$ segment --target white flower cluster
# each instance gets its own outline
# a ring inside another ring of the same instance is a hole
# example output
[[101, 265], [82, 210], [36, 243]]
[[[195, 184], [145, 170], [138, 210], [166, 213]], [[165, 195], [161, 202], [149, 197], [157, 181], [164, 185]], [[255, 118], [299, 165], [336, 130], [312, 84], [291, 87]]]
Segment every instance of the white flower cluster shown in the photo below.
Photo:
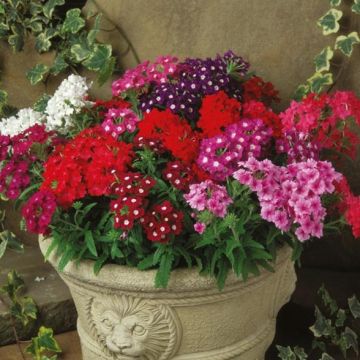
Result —
[[30, 108], [26, 108], [20, 110], [17, 115], [2, 119], [0, 123], [0, 134], [5, 135], [14, 136], [26, 130], [30, 127], [34, 125], [43, 123], [44, 119], [44, 115]]
[[46, 128], [49, 130], [56, 130], [63, 133], [72, 125], [73, 121], [72, 115], [79, 113], [82, 108], [87, 104], [86, 98], [89, 88], [85, 78], [77, 75], [71, 75], [62, 82], [51, 99], [49, 100], [45, 111], [46, 116]]
[[30, 108], [20, 110], [16, 116], [12, 116], [8, 118], [1, 119], [0, 124], [0, 134], [14, 136], [24, 131], [35, 124], [45, 124], [47, 131], [55, 130], [61, 133], [66, 133], [69, 128], [73, 125], [73, 115], [79, 113], [83, 107], [90, 103], [84, 99], [87, 95], [89, 88], [85, 78], [77, 75], [70, 75], [67, 79], [63, 80], [53, 96], [48, 102], [45, 110], [45, 114], [35, 111]]

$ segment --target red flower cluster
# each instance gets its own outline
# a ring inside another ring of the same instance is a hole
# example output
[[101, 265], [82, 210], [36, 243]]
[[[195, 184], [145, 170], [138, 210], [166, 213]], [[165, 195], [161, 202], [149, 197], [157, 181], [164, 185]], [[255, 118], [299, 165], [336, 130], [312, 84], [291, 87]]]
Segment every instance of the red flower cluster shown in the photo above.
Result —
[[173, 162], [169, 162], [166, 167], [163, 171], [162, 174], [165, 180], [166, 180], [175, 188], [180, 190], [187, 191], [191, 182], [195, 182], [195, 178], [192, 174], [191, 168], [185, 165], [179, 161], [175, 161]]
[[240, 119], [240, 115], [241, 103], [235, 99], [229, 97], [224, 91], [220, 91], [214, 94], [205, 96], [202, 102], [202, 105], [200, 109], [200, 118], [197, 125], [202, 131], [205, 137], [209, 138], [221, 133], [223, 129], [229, 125], [239, 121]]
[[107, 195], [110, 191], [110, 185], [116, 180], [116, 175], [124, 172], [131, 161], [133, 157], [132, 146], [123, 142], [116, 141], [111, 135], [106, 135], [100, 127], [97, 127], [84, 130], [73, 139], [63, 146], [59, 146], [52, 156], [50, 156], [43, 166], [45, 170], [43, 175], [44, 179], [41, 189], [51, 191], [56, 197], [59, 204], [64, 207], [70, 207], [75, 200], [80, 199], [87, 195], [96, 196]]
[[338, 205], [339, 210], [345, 215], [345, 219], [350, 226], [352, 227], [352, 231], [355, 238], [360, 238], [360, 196], [356, 196], [352, 193], [349, 185], [345, 177], [343, 176], [340, 182], [336, 186], [337, 191], [342, 197], [340, 202]]
[[183, 217], [183, 213], [175, 209], [172, 204], [168, 201], [163, 201], [163, 202], [155, 206], [145, 215], [143, 224], [143, 228], [146, 233], [147, 237], [150, 241], [157, 242], [165, 243], [169, 241], [172, 235], [179, 235], [181, 232], [183, 227], [182, 223]]
[[178, 116], [174, 114], [168, 109], [164, 111], [154, 109], [144, 116], [144, 119], [138, 124], [139, 132], [136, 138], [143, 138], [161, 142], [165, 149], [171, 152], [174, 157], [181, 160], [187, 164], [193, 162], [197, 155], [199, 143], [196, 133], [191, 128], [189, 124]]
[[243, 104], [243, 109], [242, 114], [244, 118], [257, 119], [261, 119], [265, 124], [271, 128], [273, 132], [273, 136], [277, 137], [281, 137], [282, 133], [282, 124], [280, 119], [278, 115], [274, 113], [271, 109], [265, 106], [262, 102], [256, 101], [251, 101]]
[[248, 102], [253, 100], [265, 102], [268, 105], [270, 105], [272, 101], [279, 102], [280, 100], [278, 96], [279, 92], [276, 90], [271, 82], [265, 82], [261, 77], [257, 76], [253, 76], [247, 81], [243, 85], [244, 92], [243, 97], [244, 102]]
[[118, 199], [111, 201], [110, 206], [111, 210], [115, 213], [114, 222], [114, 227], [123, 229], [124, 230], [130, 230], [134, 225], [135, 220], [142, 218], [145, 212], [144, 209], [147, 206], [145, 197], [149, 194], [149, 192], [156, 182], [150, 177], [145, 177], [141, 174], [137, 173], [125, 173], [118, 177], [118, 183], [114, 184], [113, 191], [116, 195], [120, 195]]

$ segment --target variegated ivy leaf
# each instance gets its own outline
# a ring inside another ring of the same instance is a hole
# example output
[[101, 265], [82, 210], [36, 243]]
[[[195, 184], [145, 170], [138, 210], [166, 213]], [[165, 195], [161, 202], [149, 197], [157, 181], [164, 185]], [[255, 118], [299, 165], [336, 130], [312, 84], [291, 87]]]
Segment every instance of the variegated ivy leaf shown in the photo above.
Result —
[[94, 49], [91, 54], [82, 64], [88, 69], [94, 71], [100, 71], [104, 66], [108, 65], [108, 60], [110, 59], [112, 51], [112, 47], [111, 45], [99, 44], [94, 47]]
[[51, 74], [55, 75], [55, 76], [57, 75], [66, 69], [69, 65], [65, 60], [64, 56], [62, 54], [58, 54], [55, 60], [50, 69]]
[[310, 87], [307, 85], [303, 85], [305, 84], [301, 85], [297, 88], [293, 97], [295, 101], [301, 101], [310, 91]]
[[321, 359], [319, 360], [335, 360], [333, 357], [326, 353], [323, 353]]
[[0, 14], [5, 14], [5, 10], [4, 5], [0, 4]]
[[90, 44], [94, 44], [97, 35], [100, 29], [100, 26], [102, 14], [98, 14], [95, 19], [94, 25], [93, 29], [90, 30], [87, 36], [88, 43]]
[[43, 12], [45, 16], [49, 19], [51, 19], [55, 8], [57, 6], [63, 5], [65, 4], [65, 0], [48, 0], [44, 6], [43, 8]]
[[340, 5], [342, 0], [330, 0], [330, 4], [332, 7], [336, 7]]
[[72, 45], [70, 51], [72, 55], [73, 55], [77, 62], [80, 62], [88, 58], [91, 53], [91, 51], [88, 47], [86, 43], [79, 43]]
[[334, 53], [330, 46], [328, 46], [322, 50], [315, 58], [314, 61], [316, 69], [316, 72], [320, 72], [327, 71], [330, 69], [330, 61], [333, 57]]
[[355, 319], [360, 318], [360, 303], [356, 296], [354, 294], [354, 296], [348, 299], [348, 303], [351, 313]]
[[50, 40], [46, 35], [45, 33], [40, 33], [36, 38], [35, 42], [35, 46], [36, 50], [40, 53], [47, 52], [50, 48], [52, 44]]
[[340, 28], [339, 21], [342, 18], [343, 12], [339, 10], [335, 9], [330, 9], [325, 15], [318, 20], [317, 24], [322, 28], [324, 36], [325, 35], [329, 35], [329, 34], [338, 32], [339, 28]]
[[333, 75], [330, 73], [315, 73], [312, 77], [308, 79], [308, 82], [310, 89], [311, 92], [318, 93], [322, 92], [324, 88], [328, 86], [333, 84]]
[[352, 11], [355, 13], [360, 14], [360, 0], [354, 0], [354, 5], [352, 7]]
[[43, 80], [44, 76], [48, 73], [49, 69], [49, 67], [43, 64], [37, 64], [36, 66], [29, 70], [26, 74], [27, 79], [29, 80], [32, 85], [34, 85], [38, 83]]
[[352, 32], [346, 36], [342, 35], [337, 37], [335, 45], [335, 49], [336, 49], [340, 50], [343, 54], [349, 57], [350, 57], [353, 51], [353, 46], [356, 44], [360, 43], [360, 39], [358, 33], [356, 32]]
[[9, 44], [12, 48], [14, 52], [18, 52], [22, 50], [24, 46], [24, 38], [22, 34], [15, 33], [17, 34], [10, 35], [8, 38], [8, 42]]
[[0, 90], [0, 114], [2, 110], [4, 106], [5, 105], [6, 105], [8, 99], [8, 95], [6, 91], [2, 90]]
[[67, 11], [65, 20], [62, 27], [62, 31], [66, 33], [66, 32], [70, 33], [75, 34], [81, 29], [85, 26], [85, 21], [81, 16], [81, 10], [76, 8]]

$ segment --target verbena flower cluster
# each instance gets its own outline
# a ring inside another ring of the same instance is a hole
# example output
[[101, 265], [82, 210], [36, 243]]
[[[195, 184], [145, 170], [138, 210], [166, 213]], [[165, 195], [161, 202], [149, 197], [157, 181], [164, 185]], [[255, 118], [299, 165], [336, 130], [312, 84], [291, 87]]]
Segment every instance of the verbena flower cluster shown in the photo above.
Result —
[[343, 176], [335, 170], [328, 153], [332, 150], [354, 156], [358, 138], [352, 127], [360, 124], [360, 101], [353, 93], [311, 94], [299, 102], [292, 102], [288, 109], [278, 115], [270, 106], [280, 99], [272, 84], [248, 72], [249, 63], [230, 51], [214, 58], [179, 60], [171, 56], [160, 57], [152, 63], [147, 61], [128, 71], [112, 85], [113, 96], [110, 100], [91, 99], [88, 94], [89, 86], [84, 78], [72, 75], [62, 83], [40, 113], [27, 108], [0, 123], [0, 191], [3, 197], [18, 199], [23, 203], [22, 212], [28, 231], [53, 236], [53, 246], [63, 258], [62, 265], [70, 260], [93, 259], [96, 269], [109, 262], [146, 269], [154, 267], [159, 269], [158, 285], [164, 285], [167, 272], [176, 267], [200, 265], [204, 272], [216, 277], [221, 287], [229, 270], [246, 277], [260, 266], [268, 267], [274, 255], [274, 248], [287, 242], [296, 249], [302, 241], [322, 237], [327, 223], [337, 221], [342, 215], [352, 227], [355, 236], [360, 237], [359, 197], [353, 194]]

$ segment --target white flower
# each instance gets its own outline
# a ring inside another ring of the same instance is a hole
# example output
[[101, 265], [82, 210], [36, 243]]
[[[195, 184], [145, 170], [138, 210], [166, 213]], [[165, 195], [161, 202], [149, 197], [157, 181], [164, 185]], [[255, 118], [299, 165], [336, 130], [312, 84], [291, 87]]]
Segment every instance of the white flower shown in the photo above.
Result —
[[15, 136], [26, 130], [30, 127], [36, 124], [42, 124], [44, 120], [44, 115], [30, 108], [26, 108], [20, 110], [17, 115], [7, 118], [3, 118], [0, 123], [0, 133], [3, 135]]
[[63, 133], [66, 133], [67, 129], [73, 125], [73, 115], [79, 113], [84, 106], [88, 103], [85, 99], [87, 95], [89, 88], [85, 78], [77, 75], [71, 75], [62, 82], [51, 99], [48, 101], [45, 113], [47, 115], [45, 123], [47, 130], [56, 130]]

